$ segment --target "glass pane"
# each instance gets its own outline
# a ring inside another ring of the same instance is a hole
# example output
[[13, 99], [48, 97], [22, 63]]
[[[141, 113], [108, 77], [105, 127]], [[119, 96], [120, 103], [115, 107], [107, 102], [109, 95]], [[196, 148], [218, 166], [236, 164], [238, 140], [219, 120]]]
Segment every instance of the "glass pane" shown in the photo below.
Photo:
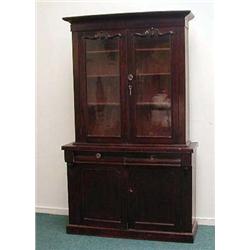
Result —
[[171, 67], [171, 61], [170, 54], [171, 50], [169, 36], [167, 35], [160, 37], [139, 37], [135, 39], [136, 85], [136, 136], [147, 137], [147, 136], [154, 137], [171, 137]]
[[159, 48], [170, 48], [170, 36], [164, 35], [166, 36], [155, 36], [151, 37], [143, 38], [138, 37], [135, 42], [135, 45], [137, 49], [141, 49], [146, 48], [144, 49], [154, 48], [158, 49]]
[[119, 41], [115, 39], [99, 40], [86, 40], [86, 63], [87, 85], [88, 120], [88, 135], [93, 136], [98, 136], [102, 137], [109, 136], [113, 136], [117, 137], [121, 135], [120, 106], [120, 95], [119, 56]]
[[117, 43], [118, 45], [118, 40], [116, 39], [97, 39], [95, 40], [86, 40], [87, 46], [87, 50], [90, 51], [94, 51], [111, 50], [117, 50], [118, 48]]
[[88, 77], [95, 76], [107, 76], [113, 75], [118, 76], [119, 72], [119, 53], [117, 52], [97, 51], [90, 51], [92, 52], [87, 52], [86, 59], [87, 60], [86, 69]]
[[168, 74], [170, 71], [170, 61], [169, 59], [170, 55], [169, 50], [164, 50], [154, 51], [149, 50], [147, 51], [137, 51], [136, 56], [136, 60], [137, 66], [136, 73], [137, 75], [160, 74]]

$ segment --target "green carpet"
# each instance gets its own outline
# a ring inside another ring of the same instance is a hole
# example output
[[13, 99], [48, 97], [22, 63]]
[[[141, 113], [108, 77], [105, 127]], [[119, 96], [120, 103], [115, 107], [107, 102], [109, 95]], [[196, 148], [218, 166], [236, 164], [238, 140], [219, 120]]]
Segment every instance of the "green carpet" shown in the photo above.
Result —
[[36, 214], [36, 250], [76, 250], [80, 249], [89, 250], [214, 250], [215, 246], [214, 239], [214, 232], [215, 230], [213, 226], [199, 226], [199, 228], [194, 243], [175, 243], [154, 241], [142, 240], [133, 240], [114, 238], [95, 237], [93, 236], [74, 235], [66, 234], [65, 227], [68, 222], [67, 216], [52, 215], [44, 214]]

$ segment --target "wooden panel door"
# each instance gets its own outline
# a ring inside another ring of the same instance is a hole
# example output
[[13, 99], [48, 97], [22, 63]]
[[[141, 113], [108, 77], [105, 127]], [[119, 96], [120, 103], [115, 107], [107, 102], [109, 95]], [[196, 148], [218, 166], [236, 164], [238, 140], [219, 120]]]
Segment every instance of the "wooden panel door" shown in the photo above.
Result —
[[137, 166], [135, 165], [128, 168], [129, 178], [128, 187], [129, 199], [128, 203], [129, 211], [128, 227], [134, 229], [163, 231], [172, 230], [178, 231], [182, 215], [181, 214], [181, 198], [180, 167], [145, 166]]
[[176, 90], [175, 78], [173, 74], [175, 65], [173, 63], [173, 59], [175, 51], [173, 47], [173, 39], [174, 33], [172, 29], [162, 28], [150, 28], [146, 29], [131, 30], [129, 33], [129, 70], [128, 78], [129, 98], [131, 114], [131, 139], [133, 142], [146, 143], [169, 143], [173, 142], [175, 136], [174, 131], [177, 121], [173, 114], [177, 113]]
[[126, 37], [122, 31], [116, 31], [98, 31], [86, 33], [82, 33], [80, 36], [80, 81], [83, 88], [81, 97], [82, 117], [83, 115], [84, 124], [83, 129], [85, 130], [83, 134], [86, 142], [120, 142], [125, 140], [124, 138], [126, 133], [125, 114], [126, 114], [125, 110], [126, 102], [124, 98], [124, 73], [126, 66], [126, 50], [125, 45]]
[[125, 200], [124, 198], [125, 192], [124, 188], [125, 186], [121, 167], [117, 166], [114, 167], [108, 166], [95, 165], [97, 166], [82, 166], [81, 189], [81, 224], [89, 226], [101, 227], [116, 228], [122, 228], [126, 227], [125, 215], [124, 204]]

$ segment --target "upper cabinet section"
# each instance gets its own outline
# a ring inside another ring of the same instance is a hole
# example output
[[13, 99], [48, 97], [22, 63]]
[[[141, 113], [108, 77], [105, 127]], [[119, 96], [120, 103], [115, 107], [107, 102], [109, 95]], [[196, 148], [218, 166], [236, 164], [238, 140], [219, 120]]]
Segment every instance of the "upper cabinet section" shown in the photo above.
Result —
[[190, 11], [170, 11], [168, 12], [157, 12], [103, 15], [62, 18], [71, 23], [73, 43], [74, 89], [75, 107], [75, 116], [76, 142], [105, 143], [184, 144], [188, 141], [187, 134], [187, 111], [188, 107], [186, 95], [187, 81], [187, 23], [193, 16]]

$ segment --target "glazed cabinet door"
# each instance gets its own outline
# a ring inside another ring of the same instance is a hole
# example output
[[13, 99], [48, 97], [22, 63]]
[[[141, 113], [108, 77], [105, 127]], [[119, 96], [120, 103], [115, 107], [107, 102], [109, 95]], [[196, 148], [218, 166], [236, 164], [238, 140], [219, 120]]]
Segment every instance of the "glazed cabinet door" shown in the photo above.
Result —
[[80, 54], [79, 62], [80, 68], [80, 84], [83, 88], [81, 92], [80, 103], [81, 103], [82, 127], [83, 128], [82, 139], [88, 142], [120, 142], [124, 140], [126, 128], [124, 120], [126, 119], [125, 115], [125, 103], [123, 91], [124, 72], [126, 65], [125, 43], [126, 37], [122, 31], [111, 31], [100, 31], [80, 33]]
[[129, 212], [128, 227], [134, 229], [142, 230], [165, 231], [171, 230], [178, 231], [182, 215], [180, 213], [181, 209], [180, 196], [180, 168], [172, 167], [146, 166], [138, 166], [134, 165], [134, 166], [129, 167], [129, 185], [128, 189], [129, 195]]
[[125, 192], [124, 189], [122, 169], [118, 166], [113, 167], [104, 165], [90, 165], [78, 164], [73, 167], [68, 168], [69, 193], [70, 223], [96, 227], [117, 228], [122, 228], [126, 227], [124, 204], [124, 196]]
[[127, 84], [128, 84], [130, 109], [131, 140], [134, 142], [145, 143], [170, 143], [174, 141], [175, 134], [174, 128], [177, 123], [173, 115], [176, 111], [178, 105], [174, 102], [176, 90], [175, 78], [173, 77], [174, 67], [173, 58], [175, 55], [175, 51], [173, 47], [173, 39], [174, 33], [172, 29], [166, 28], [148, 28], [129, 31], [129, 64]]

